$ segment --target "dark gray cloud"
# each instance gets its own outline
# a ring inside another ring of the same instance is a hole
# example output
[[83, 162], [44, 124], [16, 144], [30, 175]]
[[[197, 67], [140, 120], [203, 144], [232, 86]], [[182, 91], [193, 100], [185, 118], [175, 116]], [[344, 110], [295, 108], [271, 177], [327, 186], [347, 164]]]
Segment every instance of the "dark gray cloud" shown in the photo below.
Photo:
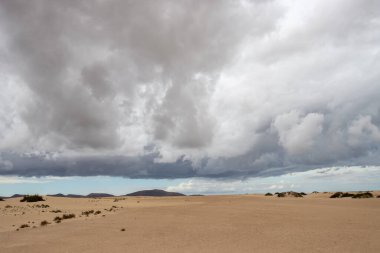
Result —
[[0, 6], [0, 174], [33, 176], [108, 175], [151, 178], [264, 176], [336, 165], [379, 165], [378, 152], [380, 145], [380, 27], [380, 3], [376, 1], [261, 1], [94, 1], [31, 1], [3, 0]]

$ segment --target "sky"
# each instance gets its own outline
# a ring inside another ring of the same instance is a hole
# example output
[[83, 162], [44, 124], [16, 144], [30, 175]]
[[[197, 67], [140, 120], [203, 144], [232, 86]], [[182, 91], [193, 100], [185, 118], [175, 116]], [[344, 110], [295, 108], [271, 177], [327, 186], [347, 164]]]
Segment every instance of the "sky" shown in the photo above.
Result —
[[17, 0], [0, 0], [0, 196], [15, 193], [75, 193], [106, 192], [121, 194], [140, 189], [158, 188], [189, 193], [232, 193], [263, 192], [276, 189], [311, 191], [315, 189], [380, 189], [380, 2], [375, 0], [319, 0], [163, 1], [97, 0], [93, 1]]

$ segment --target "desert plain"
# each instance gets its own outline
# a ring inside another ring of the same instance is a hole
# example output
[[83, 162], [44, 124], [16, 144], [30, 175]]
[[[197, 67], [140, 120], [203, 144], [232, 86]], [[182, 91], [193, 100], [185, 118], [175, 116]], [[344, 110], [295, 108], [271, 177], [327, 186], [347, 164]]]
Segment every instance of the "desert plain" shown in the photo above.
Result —
[[[101, 198], [73, 198], [44, 196], [45, 201], [32, 203], [20, 202], [20, 198], [10, 198], [0, 202], [0, 252], [32, 252], [153, 252], [380, 252], [380, 198], [360, 199], [345, 198], [337, 199], [329, 199], [330, 193], [317, 193], [298, 198], [279, 198], [274, 196], [254, 195], [187, 196], [179, 197], [123, 197]], [[57, 216], [61, 217], [65, 214], [74, 214], [75, 218], [65, 219], [56, 224]], [[380, 192], [373, 192], [376, 197]]]

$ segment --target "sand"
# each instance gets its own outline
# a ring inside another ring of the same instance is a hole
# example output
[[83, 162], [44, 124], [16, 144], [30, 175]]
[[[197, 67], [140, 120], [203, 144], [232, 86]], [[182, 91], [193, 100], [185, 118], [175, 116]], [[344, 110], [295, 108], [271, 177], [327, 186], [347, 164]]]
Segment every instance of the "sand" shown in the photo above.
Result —
[[[19, 203], [20, 198], [8, 199], [0, 203], [0, 253], [13, 252], [129, 252], [380, 252], [380, 198], [366, 199], [328, 199], [329, 194], [312, 194], [302, 198], [280, 198], [255, 195], [177, 197], [125, 197], [114, 203], [114, 198], [90, 199], [82, 199], [47, 197], [45, 202], [27, 203]], [[58, 224], [53, 222], [54, 216], [60, 216], [64, 213], [74, 213], [76, 218], [65, 220]], [[80, 213], [87, 210], [102, 211], [97, 215], [90, 214], [88, 218]], [[34, 205], [49, 204], [49, 208], [39, 208]], [[47, 226], [39, 226], [44, 219], [50, 222]], [[22, 224], [28, 224], [30, 227], [17, 230]], [[52, 213], [51, 210], [61, 210], [63, 213]], [[5, 208], [8, 204], [13, 207]]]

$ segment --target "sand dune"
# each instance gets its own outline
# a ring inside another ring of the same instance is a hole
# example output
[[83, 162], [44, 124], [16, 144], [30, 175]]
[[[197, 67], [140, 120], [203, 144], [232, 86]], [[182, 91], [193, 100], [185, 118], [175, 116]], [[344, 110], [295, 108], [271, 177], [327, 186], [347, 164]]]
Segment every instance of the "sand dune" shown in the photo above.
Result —
[[[329, 199], [330, 193], [307, 194], [304, 198], [286, 198], [268, 197], [260, 195], [209, 196], [189, 197], [126, 197], [101, 199], [45, 197], [46, 201], [33, 203], [21, 203], [19, 198], [6, 199], [0, 203], [0, 252], [174, 252], [380, 252], [380, 217], [380, 199]], [[54, 217], [74, 213], [76, 218], [64, 220], [60, 223], [54, 223]], [[89, 210], [100, 211], [96, 216], [92, 212], [87, 216], [81, 213]], [[45, 226], [39, 224], [45, 220], [51, 223]], [[28, 228], [18, 228], [23, 224], [29, 224]], [[50, 212], [60, 209], [61, 213]], [[50, 207], [41, 207], [42, 204]]]

